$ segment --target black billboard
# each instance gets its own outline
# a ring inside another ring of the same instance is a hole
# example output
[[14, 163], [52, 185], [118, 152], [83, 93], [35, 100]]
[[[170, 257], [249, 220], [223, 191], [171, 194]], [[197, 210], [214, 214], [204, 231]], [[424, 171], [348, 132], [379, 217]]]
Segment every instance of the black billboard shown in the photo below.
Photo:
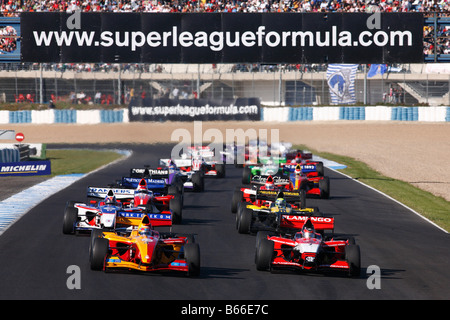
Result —
[[47, 62], [156, 63], [340, 63], [423, 63], [423, 32], [424, 18], [422, 13], [227, 13], [76, 13], [23, 12], [21, 16], [22, 40], [22, 62]]
[[192, 99], [146, 98], [144, 99], [136, 98], [131, 100], [129, 107], [129, 121], [158, 121], [162, 122], [167, 121], [223, 121], [231, 120], [236, 121], [259, 121], [261, 117], [260, 110], [260, 100], [257, 98], [238, 98], [233, 101], [218, 101], [206, 99]]

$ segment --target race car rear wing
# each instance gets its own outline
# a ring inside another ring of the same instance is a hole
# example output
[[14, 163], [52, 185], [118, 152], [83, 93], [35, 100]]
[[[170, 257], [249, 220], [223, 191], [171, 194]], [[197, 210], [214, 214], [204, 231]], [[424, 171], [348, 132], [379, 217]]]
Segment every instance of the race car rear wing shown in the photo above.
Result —
[[283, 168], [284, 168], [285, 171], [291, 172], [295, 172], [296, 167], [299, 165], [302, 172], [304, 173], [317, 172], [317, 165], [314, 163], [309, 163], [307, 164], [300, 164], [302, 165], [296, 164], [284, 164]]
[[288, 191], [263, 190], [257, 190], [256, 195], [256, 200], [274, 201], [278, 198], [282, 198], [286, 200], [287, 203], [299, 202], [301, 199], [300, 190]]
[[134, 197], [134, 195], [135, 189], [119, 188], [100, 187], [88, 186], [87, 189], [87, 196], [89, 197], [100, 198], [104, 198], [107, 196], [109, 191], [112, 191], [116, 199], [129, 199]]
[[124, 224], [132, 226], [139, 226], [144, 217], [148, 218], [149, 224], [150, 222], [153, 227], [172, 226], [172, 214], [166, 212], [156, 213], [144, 213], [138, 210], [130, 209], [129, 210], [125, 209], [118, 212], [117, 215], [117, 224]]
[[281, 216], [280, 227], [294, 229], [301, 229], [307, 220], [309, 219], [312, 223], [316, 231], [334, 230], [334, 218], [330, 217], [315, 217], [299, 213], [297, 214], [282, 214]]
[[266, 175], [253, 175], [250, 181], [250, 184], [260, 185], [264, 185], [268, 181], [269, 177], [272, 177], [272, 181], [275, 186], [287, 185], [291, 184], [289, 178], [285, 178], [280, 176]]
[[130, 177], [137, 178], [142, 178], [163, 179], [167, 179], [169, 176], [169, 169], [167, 168], [161, 169], [163, 168], [155, 169], [149, 168], [145, 167], [147, 168], [134, 168], [130, 169]]
[[169, 163], [173, 163], [178, 167], [188, 167], [192, 166], [192, 159], [188, 158], [190, 159], [160, 159], [159, 161], [159, 165], [165, 166], [169, 166], [171, 164]]

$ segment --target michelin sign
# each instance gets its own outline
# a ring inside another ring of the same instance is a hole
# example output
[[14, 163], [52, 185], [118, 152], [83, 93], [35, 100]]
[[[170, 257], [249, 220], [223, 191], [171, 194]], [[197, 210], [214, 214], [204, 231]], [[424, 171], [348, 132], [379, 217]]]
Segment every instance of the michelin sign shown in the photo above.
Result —
[[39, 175], [51, 175], [51, 161], [27, 161], [25, 162], [12, 162], [0, 163], [0, 176], [18, 176]]

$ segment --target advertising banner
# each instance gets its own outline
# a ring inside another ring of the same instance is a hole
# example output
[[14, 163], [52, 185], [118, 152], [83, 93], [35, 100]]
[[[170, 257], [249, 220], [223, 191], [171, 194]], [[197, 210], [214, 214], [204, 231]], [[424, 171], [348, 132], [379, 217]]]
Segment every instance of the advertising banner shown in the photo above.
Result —
[[47, 160], [44, 161], [32, 161], [12, 162], [0, 163], [0, 176], [19, 176], [40, 175], [51, 175], [51, 162]]
[[21, 14], [22, 38], [22, 62], [52, 62], [151, 63], [332, 63], [423, 63], [423, 32], [424, 18], [423, 13], [232, 13], [83, 13], [78, 11], [73, 13], [25, 12]]
[[145, 99], [133, 99], [129, 105], [129, 121], [136, 121], [209, 121], [220, 120], [218, 121], [233, 120], [235, 121], [242, 120], [260, 121], [260, 100], [257, 98], [239, 98], [229, 103], [220, 102], [204, 99], [182, 99], [178, 100], [163, 98], [155, 99], [147, 98]]

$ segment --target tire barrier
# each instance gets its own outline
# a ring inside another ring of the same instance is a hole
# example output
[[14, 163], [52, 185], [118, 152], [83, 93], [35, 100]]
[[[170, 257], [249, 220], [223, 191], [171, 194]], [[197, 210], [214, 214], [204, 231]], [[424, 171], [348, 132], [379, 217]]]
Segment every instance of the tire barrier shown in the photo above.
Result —
[[21, 161], [20, 160], [20, 150], [16, 146], [9, 144], [0, 144], [0, 163], [17, 162]]
[[[358, 106], [352, 107], [330, 106], [316, 107], [306, 106], [304, 107], [265, 107], [261, 108], [261, 121], [277, 122], [308, 121], [364, 120], [367, 121], [415, 121], [438, 122], [450, 122], [450, 106], [428, 107], [398, 107], [378, 106], [364, 107]], [[25, 123], [41, 124], [62, 123], [87, 124], [110, 123], [129, 123], [128, 108], [123, 109], [101, 110], [60, 110], [54, 109], [48, 110], [0, 111], [0, 124]]]

